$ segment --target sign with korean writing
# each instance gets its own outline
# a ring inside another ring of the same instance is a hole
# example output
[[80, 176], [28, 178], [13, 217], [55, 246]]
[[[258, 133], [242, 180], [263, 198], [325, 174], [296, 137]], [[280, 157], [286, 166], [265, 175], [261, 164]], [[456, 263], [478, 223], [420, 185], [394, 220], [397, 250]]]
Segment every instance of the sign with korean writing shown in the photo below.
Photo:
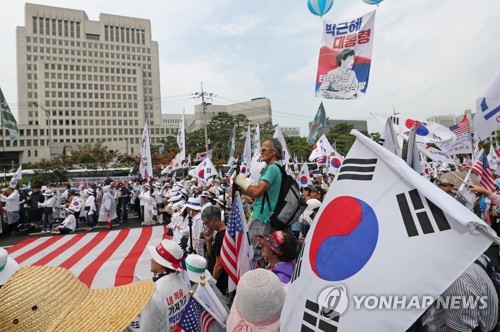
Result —
[[319, 53], [318, 67], [315, 90], [316, 97], [321, 97], [329, 99], [339, 99], [343, 100], [358, 99], [366, 93], [370, 72], [374, 32], [375, 10], [363, 16], [349, 20], [337, 21], [331, 21], [323, 20], [323, 44]]

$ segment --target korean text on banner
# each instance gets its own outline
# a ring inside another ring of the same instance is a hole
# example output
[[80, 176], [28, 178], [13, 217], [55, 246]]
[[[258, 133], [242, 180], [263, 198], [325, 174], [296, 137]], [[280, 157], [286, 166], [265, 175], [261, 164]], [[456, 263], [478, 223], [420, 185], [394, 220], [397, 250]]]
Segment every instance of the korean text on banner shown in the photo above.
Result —
[[329, 99], [341, 99], [345, 100], [354, 99], [358, 99], [365, 94], [368, 85], [371, 63], [374, 33], [375, 10], [360, 17], [349, 20], [337, 21], [323, 21], [323, 44], [319, 53], [318, 68], [315, 87], [316, 97], [323, 97]]

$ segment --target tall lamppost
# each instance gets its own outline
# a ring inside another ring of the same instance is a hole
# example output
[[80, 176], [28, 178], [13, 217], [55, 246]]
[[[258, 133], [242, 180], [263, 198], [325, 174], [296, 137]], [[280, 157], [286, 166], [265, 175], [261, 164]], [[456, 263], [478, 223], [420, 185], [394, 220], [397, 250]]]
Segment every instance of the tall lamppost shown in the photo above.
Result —
[[47, 122], [48, 122], [48, 126], [49, 140], [48, 144], [49, 150], [49, 160], [53, 159], [52, 158], [51, 139], [51, 124], [50, 115], [50, 111], [47, 110], [42, 106], [35, 101], [34, 100], [33, 105], [36, 107], [38, 107], [42, 109], [45, 113]]

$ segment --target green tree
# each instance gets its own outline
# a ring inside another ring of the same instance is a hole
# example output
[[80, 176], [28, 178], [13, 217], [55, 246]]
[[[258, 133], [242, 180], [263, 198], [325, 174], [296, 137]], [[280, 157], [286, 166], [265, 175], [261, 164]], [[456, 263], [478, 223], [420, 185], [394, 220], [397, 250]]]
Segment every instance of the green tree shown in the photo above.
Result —
[[260, 133], [261, 139], [264, 138], [269, 138], [273, 136], [274, 134], [276, 125], [273, 125], [271, 121], [267, 121], [262, 124], [260, 124]]
[[351, 147], [355, 140], [355, 137], [352, 135], [350, 135], [350, 131], [355, 127], [351, 124], [343, 123], [339, 123], [333, 127], [326, 135], [327, 138], [331, 144], [336, 143], [337, 152], [345, 156]]
[[205, 142], [204, 129], [202, 128], [186, 134], [186, 151], [187, 153], [191, 153], [193, 158], [196, 154], [196, 153], [205, 151]]
[[100, 170], [108, 168], [116, 165], [116, 158], [120, 155], [118, 151], [109, 149], [99, 141], [93, 145], [90, 143], [82, 146], [69, 148], [69, 162], [76, 167], [89, 170], [88, 174], [94, 176], [105, 175]]
[[307, 138], [305, 137], [296, 137], [298, 136], [290, 137], [285, 135], [285, 139], [290, 156], [291, 156], [292, 159], [294, 155], [296, 155], [298, 160], [306, 160], [309, 156], [311, 152], [311, 147], [306, 143]]

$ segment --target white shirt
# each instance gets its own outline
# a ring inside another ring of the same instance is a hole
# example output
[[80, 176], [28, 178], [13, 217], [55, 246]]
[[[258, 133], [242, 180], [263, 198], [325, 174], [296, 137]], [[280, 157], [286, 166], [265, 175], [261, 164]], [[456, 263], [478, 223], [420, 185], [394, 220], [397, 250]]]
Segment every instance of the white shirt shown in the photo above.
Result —
[[8, 197], [2, 194], [1, 197], [2, 202], [5, 202], [4, 210], [10, 212], [19, 211], [20, 207], [20, 203], [19, 200], [20, 196], [18, 191], [14, 190]]
[[189, 289], [179, 273], [171, 273], [161, 278], [155, 282], [156, 290], [152, 297], [146, 305], [141, 314], [140, 324], [142, 332], [166, 332], [175, 331], [181, 319], [183, 310], [188, 301], [188, 297]]
[[76, 230], [77, 224], [76, 219], [74, 215], [70, 213], [67, 216], [63, 221], [60, 226], [64, 226], [74, 231]]

